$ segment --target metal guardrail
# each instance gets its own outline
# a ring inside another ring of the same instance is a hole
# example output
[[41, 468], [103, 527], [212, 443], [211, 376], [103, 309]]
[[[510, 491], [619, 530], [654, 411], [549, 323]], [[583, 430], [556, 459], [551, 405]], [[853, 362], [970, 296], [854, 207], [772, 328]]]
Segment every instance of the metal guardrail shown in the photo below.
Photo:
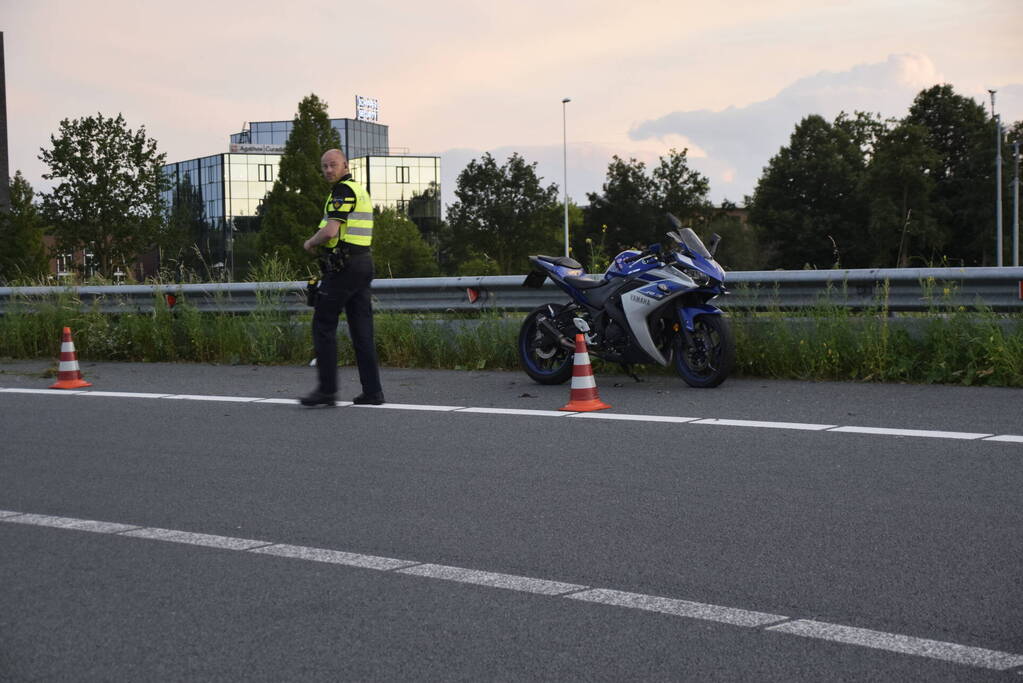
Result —
[[[937, 306], [984, 306], [1000, 312], [1023, 312], [1023, 267], [986, 268], [871, 269], [814, 271], [737, 271], [728, 273], [729, 294], [714, 301], [723, 308], [741, 310], [796, 310], [820, 304], [823, 299], [832, 305], [860, 309], [880, 307], [884, 294], [888, 310], [895, 312], [928, 311]], [[0, 287], [0, 312], [33, 310], [42, 302], [58, 296], [71, 296], [83, 310], [98, 310], [105, 313], [152, 313], [160, 296], [172, 305], [182, 301], [203, 312], [253, 313], [264, 302], [297, 314], [311, 310], [305, 305], [305, 281], [296, 282], [86, 286], [74, 287]], [[567, 297], [548, 280], [540, 290], [523, 287], [524, 276], [380, 279], [372, 284], [376, 310], [414, 312], [464, 312], [486, 310], [527, 311], [549, 301], [564, 301]]]

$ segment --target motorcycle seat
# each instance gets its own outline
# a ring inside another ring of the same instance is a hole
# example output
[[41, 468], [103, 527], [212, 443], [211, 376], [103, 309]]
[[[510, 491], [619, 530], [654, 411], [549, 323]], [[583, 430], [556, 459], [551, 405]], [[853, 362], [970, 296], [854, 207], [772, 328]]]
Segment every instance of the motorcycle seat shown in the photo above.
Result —
[[581, 269], [582, 265], [574, 259], [564, 256], [560, 256], [556, 257], [543, 255], [539, 255], [535, 258], [559, 266], [575, 269]]
[[606, 284], [606, 281], [602, 280], [596, 280], [584, 277], [569, 276], [564, 278], [566, 282], [581, 290], [586, 290], [596, 288]]

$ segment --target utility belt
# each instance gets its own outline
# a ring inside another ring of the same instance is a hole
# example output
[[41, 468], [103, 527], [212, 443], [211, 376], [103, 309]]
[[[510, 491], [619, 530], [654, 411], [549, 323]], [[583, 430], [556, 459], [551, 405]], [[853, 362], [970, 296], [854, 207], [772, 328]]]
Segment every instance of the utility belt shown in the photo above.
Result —
[[361, 245], [357, 245], [343, 241], [339, 241], [337, 245], [327, 253], [323, 254], [319, 258], [321, 269], [324, 274], [339, 272], [345, 268], [350, 260], [357, 256], [370, 253], [371, 249], [369, 246]]

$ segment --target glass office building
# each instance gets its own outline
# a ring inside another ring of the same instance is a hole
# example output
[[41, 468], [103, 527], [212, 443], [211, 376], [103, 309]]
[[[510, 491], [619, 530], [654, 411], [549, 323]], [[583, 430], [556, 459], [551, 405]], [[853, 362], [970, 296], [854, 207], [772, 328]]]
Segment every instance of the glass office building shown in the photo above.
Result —
[[[388, 155], [390, 151], [389, 145], [388, 126], [368, 121], [342, 118], [330, 120], [331, 125], [339, 134], [342, 150], [349, 159], [370, 155]], [[230, 136], [232, 145], [278, 145], [283, 146], [286, 142], [293, 126], [293, 120], [279, 121], [249, 122], [241, 132]]]
[[[187, 183], [198, 190], [202, 199], [206, 229], [199, 246], [210, 266], [220, 265], [230, 278], [246, 263], [235, 263], [237, 241], [246, 253], [251, 253], [259, 227], [258, 210], [277, 178], [281, 154], [293, 125], [292, 121], [251, 122], [242, 132], [230, 136], [232, 151], [165, 165], [163, 169], [171, 188], [163, 194], [169, 210], [176, 192]], [[433, 156], [389, 155], [387, 126], [366, 121], [347, 119], [331, 119], [332, 126], [338, 130], [354, 179], [367, 188], [375, 206], [409, 212], [412, 198], [433, 189], [430, 201], [415, 204], [413, 218], [440, 219], [440, 157]]]

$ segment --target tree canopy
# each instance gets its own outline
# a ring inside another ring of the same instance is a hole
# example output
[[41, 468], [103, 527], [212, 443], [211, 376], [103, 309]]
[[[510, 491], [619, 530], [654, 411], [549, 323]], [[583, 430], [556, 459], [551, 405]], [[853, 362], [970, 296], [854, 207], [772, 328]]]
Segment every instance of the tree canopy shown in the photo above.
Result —
[[710, 206], [707, 196], [709, 192], [709, 179], [688, 166], [688, 149], [679, 150], [671, 149], [666, 156], [660, 157], [658, 166], [648, 175], [645, 163], [632, 158], [627, 161], [615, 155], [609, 164], [602, 194], [588, 193], [589, 205], [584, 211], [586, 236], [592, 240], [599, 235], [614, 252], [630, 246], [641, 246], [660, 240], [667, 227], [666, 214], [672, 213], [685, 223], [691, 223], [699, 217], [705, 217]]
[[9, 210], [0, 210], [0, 282], [12, 282], [16, 280], [29, 280], [45, 275], [48, 268], [48, 256], [43, 240], [44, 224], [37, 208], [33, 202], [34, 192], [30, 184], [24, 178], [19, 169], [9, 183], [9, 193], [10, 201]]
[[554, 251], [557, 245], [550, 243], [559, 218], [558, 187], [555, 183], [544, 188], [535, 171], [536, 163], [529, 164], [517, 153], [512, 155], [505, 164], [499, 166], [488, 152], [478, 160], [472, 160], [458, 176], [455, 203], [448, 207], [448, 221], [451, 228], [452, 250], [459, 262], [484, 253], [496, 263], [501, 273], [509, 274], [523, 272], [527, 265], [527, 256], [532, 253]]
[[292, 130], [280, 160], [279, 172], [272, 189], [264, 200], [260, 214], [262, 218], [258, 248], [266, 255], [276, 252], [281, 258], [296, 265], [307, 262], [309, 258], [302, 248], [304, 241], [314, 232], [323, 214], [323, 208], [330, 186], [320, 173], [320, 158], [325, 151], [341, 146], [337, 131], [331, 126], [326, 103], [312, 93], [299, 103]]
[[42, 195], [42, 214], [52, 228], [58, 250], [66, 252], [81, 250], [92, 251], [100, 273], [109, 277], [118, 266], [130, 266], [134, 260], [154, 247], [160, 239], [164, 221], [164, 203], [160, 195], [168, 186], [162, 170], [166, 155], [158, 152], [156, 141], [147, 137], [144, 125], [135, 131], [128, 128], [122, 114], [113, 119], [98, 114], [79, 119], [61, 121], [58, 136], [51, 135], [51, 149], [41, 149], [40, 159], [50, 168], [42, 177], [55, 181], [54, 189]]

